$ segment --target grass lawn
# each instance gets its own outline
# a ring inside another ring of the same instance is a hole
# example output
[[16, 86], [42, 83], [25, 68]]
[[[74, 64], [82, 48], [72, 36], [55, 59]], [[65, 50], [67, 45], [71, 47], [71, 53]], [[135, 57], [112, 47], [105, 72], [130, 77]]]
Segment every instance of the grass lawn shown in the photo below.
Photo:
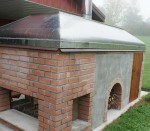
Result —
[[150, 91], [150, 37], [147, 37], [141, 36], [137, 38], [141, 39], [144, 43], [145, 41], [147, 49], [145, 55], [145, 58], [144, 70], [143, 81], [142, 90], [146, 91]]
[[139, 105], [138, 105], [134, 108], [130, 109], [129, 111], [124, 114], [119, 118], [111, 124], [107, 126], [104, 130], [105, 131], [150, 131], [150, 102], [149, 104], [150, 100], [150, 94], [147, 95], [147, 96], [140, 101]]

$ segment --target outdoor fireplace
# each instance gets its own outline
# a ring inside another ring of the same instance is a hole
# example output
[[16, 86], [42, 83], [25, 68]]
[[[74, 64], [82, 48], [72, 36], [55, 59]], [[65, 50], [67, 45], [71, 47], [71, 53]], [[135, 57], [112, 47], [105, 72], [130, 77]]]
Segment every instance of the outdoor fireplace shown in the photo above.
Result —
[[[108, 109], [120, 109], [129, 104], [129, 102], [138, 98], [140, 87], [141, 73], [141, 69], [143, 62], [143, 53], [145, 50], [145, 44], [125, 31], [121, 29], [109, 26], [66, 13], [56, 11], [51, 13], [31, 15], [7, 25], [0, 27], [0, 99], [0, 115], [5, 117], [7, 113], [14, 113], [30, 118], [30, 123], [26, 122], [24, 123], [29, 124], [35, 122], [35, 130], [43, 131], [72, 130], [81, 130], [88, 131], [96, 128], [104, 122], [107, 118]], [[10, 92], [13, 91], [20, 93], [15, 95], [11, 98]], [[30, 111], [26, 111], [26, 105], [31, 105]], [[20, 111], [13, 110], [10, 111], [11, 107]], [[32, 116], [24, 115], [25, 113]], [[20, 113], [21, 110], [24, 114]], [[22, 99], [20, 99], [22, 93]]]

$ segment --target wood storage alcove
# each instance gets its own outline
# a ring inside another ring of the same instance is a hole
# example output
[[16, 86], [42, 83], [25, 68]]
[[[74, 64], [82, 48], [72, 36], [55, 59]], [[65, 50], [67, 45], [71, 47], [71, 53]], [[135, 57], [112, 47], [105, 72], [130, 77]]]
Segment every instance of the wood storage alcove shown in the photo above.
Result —
[[114, 85], [110, 93], [110, 95], [108, 101], [108, 110], [113, 109], [121, 109], [121, 97], [122, 93], [120, 92], [122, 92], [121, 85], [118, 83]]

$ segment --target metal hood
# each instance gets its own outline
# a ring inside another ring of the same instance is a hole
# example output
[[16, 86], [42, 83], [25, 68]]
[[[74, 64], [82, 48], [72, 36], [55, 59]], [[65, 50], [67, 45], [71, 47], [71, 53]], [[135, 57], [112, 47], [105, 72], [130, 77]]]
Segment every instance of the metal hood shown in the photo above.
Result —
[[10, 45], [27, 46], [47, 48], [58, 48], [62, 50], [63, 51], [144, 51], [145, 47], [144, 43], [127, 32], [121, 29], [102, 24], [91, 20], [87, 20], [81, 17], [69, 14], [62, 12], [54, 12], [50, 14], [40, 14], [28, 16], [24, 18], [4, 26], [0, 27], [0, 44], [4, 46], [5, 45]]

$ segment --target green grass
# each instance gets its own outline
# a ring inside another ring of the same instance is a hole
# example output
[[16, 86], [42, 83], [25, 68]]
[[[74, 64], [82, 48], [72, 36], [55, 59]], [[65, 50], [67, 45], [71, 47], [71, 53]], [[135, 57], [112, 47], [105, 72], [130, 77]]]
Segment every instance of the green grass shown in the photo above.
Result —
[[145, 55], [144, 71], [143, 79], [142, 90], [146, 91], [150, 91], [150, 37], [141, 36], [137, 38], [141, 39], [146, 45], [146, 49], [147, 48]]
[[105, 131], [150, 131], [150, 102], [149, 104], [150, 100], [150, 94], [149, 94], [141, 100], [140, 104], [136, 106], [137, 107], [131, 109], [111, 124], [107, 126], [104, 130]]

